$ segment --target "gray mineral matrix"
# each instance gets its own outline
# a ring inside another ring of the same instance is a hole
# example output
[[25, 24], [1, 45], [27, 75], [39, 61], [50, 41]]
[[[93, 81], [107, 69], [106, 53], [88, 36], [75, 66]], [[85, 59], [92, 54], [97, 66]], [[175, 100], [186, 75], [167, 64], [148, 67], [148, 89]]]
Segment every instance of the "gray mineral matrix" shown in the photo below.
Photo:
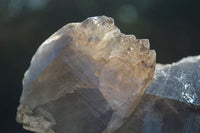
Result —
[[193, 57], [188, 57], [183, 59], [176, 63], [173, 63], [169, 65], [164, 65], [158, 64], [156, 65], [156, 69], [153, 80], [147, 88], [145, 92], [147, 94], [154, 95], [160, 97], [172, 99], [180, 101], [192, 106], [194, 106], [198, 108], [200, 107], [200, 56], [195, 56]]

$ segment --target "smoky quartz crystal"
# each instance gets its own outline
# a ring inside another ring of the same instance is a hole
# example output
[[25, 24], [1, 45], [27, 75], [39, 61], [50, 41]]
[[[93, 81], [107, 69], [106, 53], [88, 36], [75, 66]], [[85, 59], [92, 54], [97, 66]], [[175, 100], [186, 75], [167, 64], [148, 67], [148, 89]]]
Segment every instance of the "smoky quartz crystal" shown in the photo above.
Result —
[[124, 124], [135, 109], [145, 89], [153, 78], [156, 61], [156, 54], [154, 50], [149, 50], [149, 39], [138, 39], [133, 35], [125, 35], [115, 26], [112, 18], [103, 16], [89, 18], [80, 23], [71, 23], [66, 25], [55, 33], [41, 45], [33, 57], [29, 68], [26, 72], [23, 81], [23, 91], [18, 109], [17, 117], [17, 121], [23, 124], [23, 128], [40, 133], [113, 133]]

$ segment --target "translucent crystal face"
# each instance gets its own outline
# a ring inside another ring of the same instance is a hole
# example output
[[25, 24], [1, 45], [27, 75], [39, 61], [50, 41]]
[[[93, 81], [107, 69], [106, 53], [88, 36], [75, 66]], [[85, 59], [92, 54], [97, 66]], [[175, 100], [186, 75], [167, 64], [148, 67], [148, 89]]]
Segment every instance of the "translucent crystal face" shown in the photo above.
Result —
[[[68, 24], [55, 33], [43, 43], [33, 57], [31, 64], [25, 75], [23, 85], [24, 89], [20, 101], [21, 104], [18, 113], [18, 120], [26, 125], [27, 129], [39, 132], [48, 132], [64, 133], [67, 131], [73, 133], [85, 132], [90, 133], [102, 132], [107, 133], [112, 133], [122, 125], [124, 121], [134, 110], [144, 90], [152, 79], [154, 73], [156, 57], [155, 51], [149, 50], [149, 41], [146, 39], [138, 39], [133, 35], [125, 35], [119, 32], [121, 31], [114, 25], [113, 19], [103, 16], [92, 17], [85, 20], [81, 23], [74, 23]], [[36, 124], [27, 124], [30, 117], [25, 108], [35, 114], [37, 114], [38, 119], [31, 120], [36, 123], [41, 122], [50, 122], [51, 124], [46, 129]], [[24, 116], [27, 116], [27, 121], [23, 120]], [[46, 121], [42, 118], [48, 119]]]

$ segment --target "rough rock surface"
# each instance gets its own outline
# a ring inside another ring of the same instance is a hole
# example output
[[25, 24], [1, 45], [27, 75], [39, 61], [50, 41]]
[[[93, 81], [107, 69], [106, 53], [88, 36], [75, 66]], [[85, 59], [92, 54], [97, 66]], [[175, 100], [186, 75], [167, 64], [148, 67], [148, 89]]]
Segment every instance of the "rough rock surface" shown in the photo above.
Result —
[[146, 39], [138, 39], [133, 35], [123, 35], [120, 31], [114, 24], [113, 19], [103, 16], [92, 17], [85, 20], [81, 23], [74, 23], [68, 24], [54, 34], [41, 45], [33, 57], [29, 68], [25, 74], [23, 82], [23, 92], [20, 101], [20, 106], [18, 107], [17, 120], [23, 124], [26, 129], [40, 133], [112, 133], [121, 126], [134, 110], [139, 100], [145, 89], [152, 79], [154, 74], [156, 59], [155, 51], [149, 49], [149, 41]]
[[187, 57], [176, 63], [172, 63], [171, 65], [162, 65], [158, 64], [156, 65], [156, 69], [154, 77], [152, 81], [145, 91], [146, 94], [153, 95], [161, 97], [166, 98], [177, 100], [185, 103], [189, 105], [200, 106], [200, 56], [195, 56], [193, 57]]

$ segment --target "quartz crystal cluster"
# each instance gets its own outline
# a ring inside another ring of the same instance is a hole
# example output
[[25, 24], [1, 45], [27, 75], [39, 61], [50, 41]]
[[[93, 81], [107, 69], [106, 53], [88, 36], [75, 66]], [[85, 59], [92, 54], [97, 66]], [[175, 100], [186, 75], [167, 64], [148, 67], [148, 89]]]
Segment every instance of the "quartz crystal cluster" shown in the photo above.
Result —
[[156, 61], [156, 55], [154, 50], [149, 50], [149, 43], [148, 39], [138, 39], [133, 35], [123, 35], [120, 31], [114, 24], [113, 19], [105, 16], [98, 16], [89, 18], [80, 23], [71, 23], [66, 25], [55, 33], [41, 45], [33, 57], [29, 69], [26, 71], [23, 82], [23, 91], [17, 113], [17, 121], [23, 124], [25, 129], [40, 133], [113, 133], [122, 126], [134, 111], [145, 89], [153, 78]]

